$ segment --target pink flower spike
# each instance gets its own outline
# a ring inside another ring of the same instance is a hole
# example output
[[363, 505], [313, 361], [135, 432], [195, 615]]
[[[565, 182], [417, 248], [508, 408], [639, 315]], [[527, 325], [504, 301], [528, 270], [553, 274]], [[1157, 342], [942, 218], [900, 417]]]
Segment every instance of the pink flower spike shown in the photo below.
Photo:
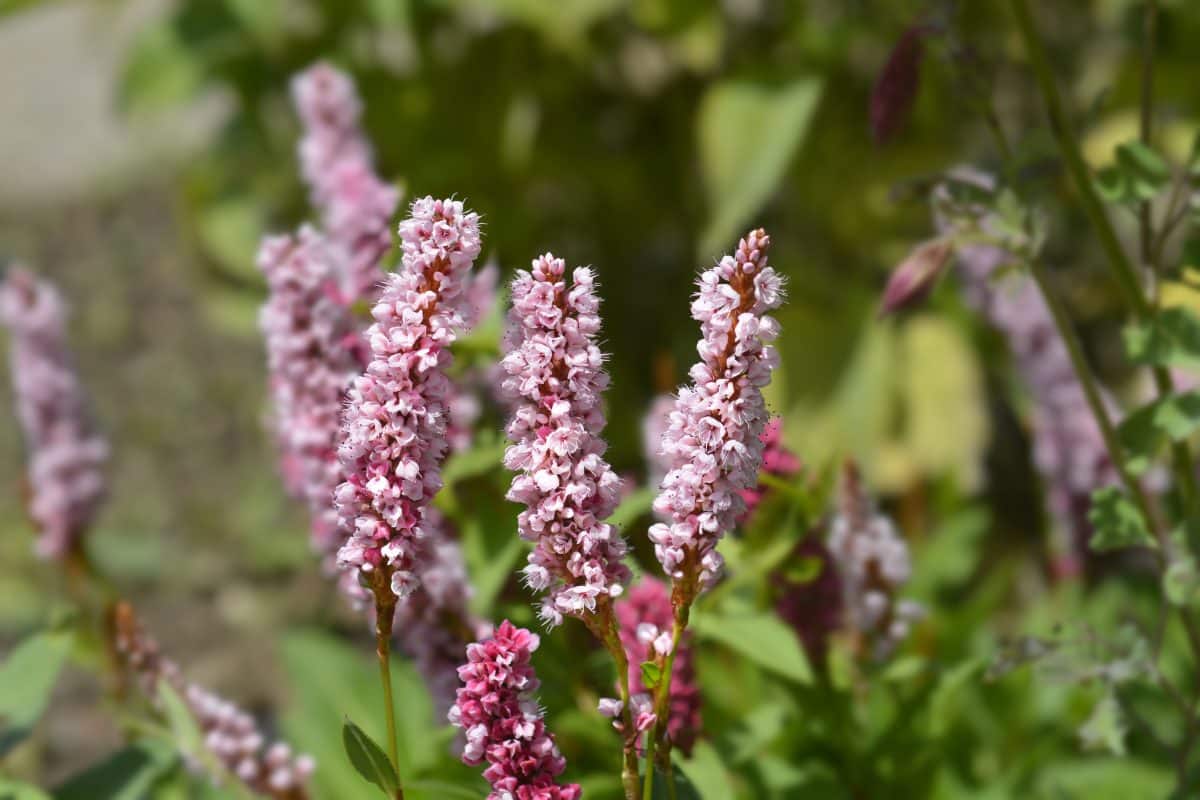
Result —
[[526, 506], [517, 519], [521, 537], [536, 544], [523, 574], [530, 588], [549, 591], [539, 614], [549, 626], [560, 624], [565, 615], [590, 619], [607, 601], [620, 595], [631, 574], [624, 563], [626, 544], [614, 527], [604, 521], [619, 502], [620, 481], [603, 456], [607, 446], [600, 435], [606, 423], [600, 400], [609, 380], [596, 341], [600, 331], [599, 304], [591, 269], [575, 269], [568, 283], [565, 262], [548, 254], [534, 260], [530, 271], [520, 271], [512, 285], [512, 306], [503, 347], [504, 392], [517, 399], [507, 433], [512, 443], [505, 455], [505, 465], [517, 474], [506, 497]]
[[468, 765], [489, 764], [483, 774], [493, 788], [487, 800], [576, 800], [582, 795], [579, 784], [559, 784], [556, 780], [565, 768], [565, 760], [559, 752], [553, 734], [547, 731], [535, 695], [539, 682], [531, 662], [531, 654], [540, 646], [538, 636], [505, 620], [491, 638], [467, 646], [467, 661], [457, 671], [463, 686], [457, 690], [457, 700], [447, 716], [450, 722], [464, 731], [466, 738], [461, 760]]
[[291, 494], [305, 501], [310, 513], [314, 550], [331, 560], [341, 540], [331, 497], [342, 478], [336, 452], [341, 436], [340, 418], [347, 388], [362, 367], [353, 346], [357, 340], [353, 316], [330, 290], [336, 279], [334, 257], [326, 239], [309, 226], [303, 226], [297, 235], [270, 237], [259, 247], [258, 264], [268, 284], [268, 298], [261, 310], [259, 319], [266, 345], [270, 392], [273, 408], [272, 424], [279, 447], [285, 483]]
[[321, 214], [322, 226], [336, 255], [339, 287], [347, 301], [362, 299], [373, 301], [384, 275], [378, 264], [391, 247], [390, 222], [400, 200], [400, 192], [375, 175], [371, 148], [360, 127], [362, 104], [351, 77], [321, 61], [292, 79], [293, 101], [305, 129], [299, 148], [302, 173], [310, 188], [311, 201]]
[[689, 371], [694, 384], [680, 390], [660, 449], [671, 465], [653, 507], [663, 521], [651, 526], [649, 535], [660, 563], [675, 583], [676, 601], [687, 605], [720, 574], [723, 562], [715, 547], [725, 532], [733, 528], [746, 507], [739, 493], [755, 485], [763, 456], [762, 436], [768, 417], [762, 393], [779, 358], [771, 344], [779, 335], [779, 323], [768, 313], [783, 303], [782, 279], [766, 261], [770, 238], [761, 229], [750, 232], [740, 243], [737, 251], [700, 275], [691, 314], [701, 325], [702, 338], [697, 347], [701, 360]]
[[11, 332], [11, 367], [16, 409], [24, 433], [28, 455], [27, 473], [28, 488], [27, 511], [39, 533], [35, 551], [44, 559], [63, 560], [78, 545], [106, 496], [107, 484], [103, 471], [109, 452], [107, 441], [95, 431], [86, 409], [87, 399], [77, 376], [66, 341], [66, 309], [57, 289], [21, 268], [11, 268], [0, 287], [0, 320]]
[[481, 248], [478, 215], [465, 211], [461, 202], [427, 197], [412, 202], [410, 217], [400, 224], [403, 263], [390, 277], [372, 314], [375, 321], [365, 336], [372, 356], [364, 374], [355, 379], [348, 395], [339, 457], [345, 478], [334, 493], [341, 529], [347, 537], [338, 554], [339, 566], [355, 569], [367, 576], [384, 566], [393, 592], [402, 598], [416, 587], [417, 542], [425, 535], [425, 511], [441, 486], [440, 468], [447, 451], [446, 435], [452, 389], [446, 371], [452, 360], [449, 348], [464, 325], [464, 280]]

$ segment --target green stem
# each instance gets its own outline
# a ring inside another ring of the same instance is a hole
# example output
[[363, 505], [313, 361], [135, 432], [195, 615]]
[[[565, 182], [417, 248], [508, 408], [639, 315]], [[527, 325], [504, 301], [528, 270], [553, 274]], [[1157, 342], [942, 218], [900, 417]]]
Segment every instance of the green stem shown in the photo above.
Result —
[[[383, 688], [387, 734], [388, 754], [396, 771], [399, 785], [398, 741], [390, 666], [390, 649], [396, 602], [389, 585], [385, 585], [377, 586], [374, 593], [376, 601], [376, 641], [381, 683]], [[403, 800], [403, 788], [398, 786], [395, 800]]]
[[[1083, 158], [1060, 96], [1043, 43], [1038, 33], [1027, 0], [1011, 0], [1011, 6], [1035, 76], [1045, 104], [1051, 130], [1082, 203], [1084, 210], [1096, 232], [1103, 250], [1114, 271], [1119, 285], [1137, 320], [1146, 321], [1153, 317], [1154, 309], [1145, 295], [1135, 267], [1124, 250], [1094, 186], [1090, 170]], [[1189, 450], [1185, 443], [1177, 442], [1171, 446], [1174, 473], [1187, 508], [1194, 511], [1197, 497], [1195, 472]], [[1173, 390], [1172, 378], [1165, 368], [1157, 367], [1152, 371], [1159, 398], [1169, 396]]]
[[1148, 529], [1159, 531], [1161, 526], [1156, 525], [1148, 499], [1142, 486], [1130, 473], [1111, 418], [1105, 405], [1096, 381], [1087, 363], [1081, 343], [1061, 302], [1051, 286], [1045, 267], [1036, 259], [1031, 259], [1029, 263], [1031, 273], [1050, 311], [1058, 332], [1066, 347], [1077, 379], [1083, 391], [1089, 407], [1097, 423], [1111, 460], [1119, 476], [1144, 518]]
[[[647, 738], [646, 755], [646, 776], [644, 793], [646, 800], [650, 800], [651, 796], [653, 776], [656, 763], [667, 776], [672, 773], [671, 751], [671, 743], [667, 735], [670, 706], [670, 695], [674, 661], [689, 621], [690, 613], [690, 604], [683, 604], [675, 609], [672, 633], [672, 648], [663, 661], [659, 683], [654, 694], [654, 704], [653, 709], [656, 716], [655, 722]], [[668, 787], [669, 794], [673, 789], [673, 780]]]
[[641, 800], [642, 795], [639, 791], [638, 768], [638, 760], [636, 751], [637, 737], [630, 705], [630, 690], [628, 658], [621, 643], [616, 619], [609, 606], [600, 624], [601, 628], [596, 633], [601, 642], [609, 652], [617, 668], [619, 698], [621, 703], [622, 722], [624, 729], [623, 754], [621, 779], [626, 800]]

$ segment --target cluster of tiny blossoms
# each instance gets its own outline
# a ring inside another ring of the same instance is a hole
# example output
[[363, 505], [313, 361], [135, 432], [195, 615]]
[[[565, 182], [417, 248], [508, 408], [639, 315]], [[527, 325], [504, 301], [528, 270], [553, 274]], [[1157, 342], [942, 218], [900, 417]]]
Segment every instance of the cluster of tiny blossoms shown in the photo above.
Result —
[[915, 602], [898, 599], [897, 595], [912, 574], [908, 547], [888, 517], [876, 511], [855, 467], [848, 465], [839, 490], [838, 510], [831, 523], [827, 545], [842, 581], [844, 622], [865, 645], [869, 645], [874, 658], [887, 658], [908, 634], [911, 625], [923, 615], [922, 608]]
[[107, 491], [103, 468], [108, 456], [107, 442], [94, 431], [86, 411], [85, 395], [74, 370], [66, 343], [65, 308], [57, 289], [20, 268], [11, 269], [0, 288], [0, 319], [11, 331], [11, 368], [16, 407], [27, 445], [28, 512], [40, 533], [36, 548], [42, 558], [63, 559], [76, 545], [99, 508]]
[[357, 339], [353, 317], [336, 296], [331, 253], [325, 238], [312, 228], [304, 225], [296, 236], [268, 237], [259, 249], [258, 264], [268, 282], [268, 298], [260, 312], [260, 327], [265, 338], [271, 398], [273, 402], [272, 424], [280, 449], [285, 483], [292, 495], [304, 500], [310, 513], [314, 547], [323, 555], [332, 556], [339, 543], [337, 517], [330, 500], [342, 477], [336, 455], [340, 434], [340, 417], [347, 386], [362, 367], [353, 347]]
[[427, 197], [412, 202], [411, 216], [401, 223], [402, 264], [390, 277], [371, 313], [375, 321], [365, 336], [372, 356], [364, 374], [355, 379], [349, 391], [339, 455], [345, 479], [336, 489], [335, 500], [343, 533], [348, 537], [338, 552], [338, 564], [368, 574], [386, 565], [394, 594], [402, 597], [414, 589], [417, 543], [424, 534], [424, 511], [441, 485], [440, 466], [447, 449], [446, 434], [451, 385], [445, 371], [451, 361], [450, 347], [464, 323], [464, 280], [481, 248], [478, 215], [465, 211], [461, 202]]
[[[127, 604], [119, 604], [114, 612], [115, 648], [118, 655], [156, 705], [160, 703], [160, 686], [165, 682], [181, 695], [204, 737], [203, 744], [223, 767], [255, 793], [276, 800], [308, 800], [307, 784], [314, 768], [313, 760], [306, 756], [294, 756], [289, 746], [282, 742], [268, 743], [252, 716], [231, 703], [196, 685], [185, 682], [176, 663], [163, 655], [156, 641], [146, 633]], [[204, 761], [193, 754], [187, 754], [192, 769], [201, 769]]]
[[400, 200], [399, 192], [375, 175], [370, 146], [361, 130], [362, 104], [350, 77], [325, 63], [318, 63], [292, 79], [293, 102], [306, 130], [298, 148], [302, 172], [310, 188], [312, 204], [321, 212], [322, 227], [336, 253], [340, 291], [349, 302], [359, 298], [372, 299], [383, 276], [378, 263], [391, 247], [390, 222]]
[[550, 626], [560, 624], [564, 615], [584, 616], [595, 613], [599, 604], [620, 595], [631, 574], [623, 562], [627, 546], [614, 527], [604, 521], [619, 502], [620, 481], [603, 456], [606, 446], [600, 434], [606, 422], [600, 402], [608, 381], [602, 354], [595, 342], [601, 328], [592, 270], [575, 269], [568, 284], [564, 261], [547, 254], [533, 261], [531, 270], [519, 272], [512, 285], [512, 307], [504, 344], [504, 392], [517, 399], [507, 433], [512, 442], [504, 458], [507, 467], [517, 472], [507, 497], [526, 506], [517, 519], [521, 537], [537, 543], [523, 574], [533, 590], [550, 590], [539, 613]]
[[723, 533], [733, 528], [746, 507], [740, 493], [756, 484], [763, 451], [761, 436], [768, 419], [762, 392], [779, 357], [770, 343], [779, 335], [779, 324], [767, 313], [782, 304], [782, 279], [766, 261], [770, 240], [763, 230], [754, 230], [741, 241], [735, 255], [727, 256], [700, 276], [691, 315], [701, 323], [702, 338], [697, 347], [701, 359], [689, 372], [694, 385], [681, 389], [660, 449], [671, 464], [653, 508], [666, 521], [654, 524], [649, 532], [657, 557], [686, 600], [717, 578], [723, 563], [715, 548]]
[[465, 731], [464, 763], [472, 766], [487, 762], [488, 766], [483, 774], [493, 788], [487, 800], [575, 800], [582, 795], [579, 784], [559, 784], [556, 779], [565, 769], [565, 761], [558, 751], [553, 735], [547, 731], [534, 693], [539, 685], [530, 657], [540, 644], [538, 636], [505, 620], [490, 639], [472, 644], [467, 648], [467, 662], [459, 668], [458, 675], [463, 684], [448, 715], [450, 722]]
[[[968, 244], [956, 249], [967, 300], [1006, 338], [1018, 371], [1033, 396], [1032, 437], [1034, 464], [1047, 483], [1047, 500], [1059, 531], [1069, 533], [1071, 540], [1060, 548], [1067, 572], [1077, 570], [1079, 559], [1086, 554], [1092, 528], [1086, 517], [1093, 490], [1115, 484], [1118, 479], [1100, 430], [1075, 373], [1068, 352], [1038, 287], [1030, 276], [1015, 272], [1000, 277], [1000, 270], [1015, 259], [1004, 247], [988, 244]], [[952, 231], [957, 224], [989, 229], [991, 220], [977, 214], [966, 220], [938, 219], [942, 232]], [[956, 177], [988, 190], [995, 184], [991, 177], [974, 171], [962, 171]], [[949, 191], [942, 186], [935, 194], [935, 204], [945, 205]], [[1112, 413], [1117, 406], [1104, 397]]]
[[[625, 649], [629, 663], [628, 675], [631, 695], [649, 693], [642, 681], [641, 664], [646, 661], [655, 661], [671, 653], [673, 613], [670, 591], [664, 583], [653, 577], [646, 576], [630, 589], [627, 595], [615, 604], [621, 642]], [[700, 729], [702, 700], [693, 665], [690, 631], [686, 631], [675, 653], [671, 677], [667, 731], [671, 743], [689, 757]]]

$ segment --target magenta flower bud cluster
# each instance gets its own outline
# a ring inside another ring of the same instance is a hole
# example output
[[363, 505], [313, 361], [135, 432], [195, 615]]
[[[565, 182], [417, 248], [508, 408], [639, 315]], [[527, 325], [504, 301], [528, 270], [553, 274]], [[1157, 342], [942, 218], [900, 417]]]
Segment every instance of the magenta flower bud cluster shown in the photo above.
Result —
[[600, 436], [606, 422], [600, 401], [609, 381], [596, 340], [600, 332], [599, 303], [591, 269], [575, 269], [568, 283], [564, 261], [547, 254], [533, 261], [531, 270], [519, 272], [512, 285], [512, 306], [503, 347], [504, 390], [518, 400], [506, 432], [513, 443], [504, 454], [505, 465], [517, 474], [506, 497], [526, 506], [517, 519], [521, 538], [537, 543], [524, 570], [525, 581], [536, 591], [550, 590], [539, 613], [548, 626], [562, 623], [564, 615], [583, 616], [595, 613], [599, 604], [620, 595], [631, 574], [623, 562], [627, 546], [614, 527], [604, 521], [619, 502], [620, 480], [603, 457], [607, 445]]
[[35, 548], [43, 558], [62, 559], [77, 545], [105, 499], [107, 484], [103, 469], [110, 453], [105, 439], [96, 433], [87, 412], [85, 394], [74, 368], [66, 339], [66, 309], [57, 289], [22, 269], [12, 268], [0, 288], [0, 320], [11, 333], [11, 372], [17, 413], [27, 446], [28, 513], [40, 533]]
[[336, 513], [332, 506], [333, 492], [341, 481], [341, 470], [336, 456], [340, 435], [340, 416], [347, 386], [362, 367], [354, 350], [357, 334], [351, 312], [339, 302], [332, 267], [333, 256], [324, 237], [307, 225], [297, 235], [270, 237], [261, 245], [257, 260], [268, 284], [268, 298], [260, 312], [260, 327], [265, 338], [271, 398], [273, 402], [273, 427], [280, 451], [285, 483], [291, 494], [305, 501], [310, 514], [314, 547], [321, 555], [332, 556], [340, 543]]
[[[268, 743], [252, 716], [232, 703], [196, 685], [185, 682], [176, 663], [162, 654], [157, 642], [144, 631], [128, 605], [120, 604], [115, 613], [115, 649], [122, 662], [132, 673], [156, 705], [160, 704], [159, 687], [164, 681], [180, 694], [203, 736], [203, 745], [227, 771], [256, 794], [278, 800], [308, 800], [307, 784], [315, 766], [313, 760], [307, 756], [295, 756], [289, 746], [282, 742]], [[203, 762], [194, 754], [187, 754], [190, 768], [197, 771], [203, 769]]]
[[446, 371], [452, 360], [449, 348], [464, 324], [464, 281], [481, 247], [478, 215], [465, 211], [461, 202], [427, 197], [412, 202], [410, 217], [401, 223], [402, 265], [391, 275], [371, 313], [375, 321], [365, 336], [372, 356], [364, 374], [355, 379], [349, 391], [339, 455], [345, 479], [334, 492], [341, 528], [347, 538], [338, 552], [338, 565], [367, 574], [386, 566], [393, 592], [402, 598], [416, 587], [414, 571], [417, 544], [424, 534], [424, 512], [441, 485], [440, 468], [447, 449], [446, 434], [452, 389]]
[[472, 644], [467, 648], [467, 662], [457, 670], [462, 686], [448, 715], [450, 722], [464, 731], [465, 739], [462, 760], [469, 765], [489, 764], [483, 774], [493, 788], [487, 800], [575, 800], [582, 795], [579, 784], [559, 784], [557, 778], [565, 770], [565, 760], [559, 752], [553, 736], [546, 728], [535, 694], [539, 684], [530, 657], [540, 644], [538, 636], [505, 620], [490, 639]]
[[[640, 665], [646, 661], [657, 661], [671, 652], [672, 643], [673, 613], [670, 590], [664, 583], [651, 576], [645, 576], [629, 590], [628, 594], [615, 604], [621, 642], [625, 649], [629, 664], [628, 674], [631, 694], [647, 694], [649, 690], [644, 686]], [[670, 742], [689, 758], [697, 736], [701, 729], [702, 700], [694, 669], [690, 630], [685, 632], [674, 656], [668, 709], [667, 731]]]
[[731, 530], [746, 508], [740, 492], [756, 484], [763, 451], [761, 435], [769, 417], [761, 393], [779, 359], [770, 343], [779, 336], [779, 324], [768, 313], [782, 303], [782, 279], [766, 261], [770, 241], [765, 232], [756, 229], [741, 241], [736, 253], [700, 275], [691, 314], [701, 325], [702, 338], [697, 347], [701, 359], [689, 372], [694, 385], [681, 389], [660, 449], [673, 466], [664, 479], [653, 509], [667, 521], [653, 524], [649, 534], [665, 572], [692, 593], [709, 585], [720, 573], [723, 561], [715, 548], [725, 532]]
[[887, 658], [908, 635], [911, 625], [924, 615], [920, 605], [897, 596], [912, 574], [908, 547], [889, 518], [876, 510], [855, 468], [847, 467], [839, 492], [839, 507], [831, 523], [827, 546], [842, 581], [844, 623], [871, 648], [871, 654], [878, 659]]
[[397, 603], [394, 627], [402, 647], [413, 659], [429, 690], [438, 714], [443, 716], [453, 703], [458, 682], [457, 671], [464, 649], [470, 642], [487, 634], [489, 629], [468, 610], [473, 588], [466, 570], [459, 544], [450, 535], [449, 524], [434, 507], [426, 511], [427, 536], [421, 542], [415, 565], [416, 589]]
[[399, 191], [381, 180], [374, 172], [371, 148], [360, 128], [362, 104], [350, 77], [325, 63], [318, 63], [292, 79], [293, 101], [306, 131], [298, 147], [303, 176], [310, 187], [312, 204], [321, 212], [322, 227], [336, 253], [340, 290], [348, 302], [361, 298], [373, 299], [383, 275], [378, 263], [391, 247], [390, 222], [400, 200]]
[[[1014, 259], [1004, 247], [986, 244], [967, 244], [957, 250], [966, 299], [1008, 341], [1017, 369], [1033, 396], [1032, 439], [1034, 465], [1046, 481], [1049, 509], [1060, 532], [1068, 534], [1072, 542], [1061, 548], [1073, 571], [1087, 552], [1092, 529], [1086, 517], [1092, 491], [1117, 483], [1118, 477], [1110, 459], [1101, 432], [1077, 378], [1067, 350], [1038, 287], [1030, 276], [1015, 273], [999, 277], [1000, 270]], [[980, 209], [967, 220], [938, 219], [939, 228], [948, 232], [961, 225], [991, 229], [987, 213]], [[994, 186], [993, 178], [977, 172], [964, 170], [957, 177], [987, 190]], [[948, 189], [941, 187], [935, 193], [935, 204], [942, 205], [949, 199]], [[1104, 400], [1116, 418], [1116, 405], [1106, 396]]]

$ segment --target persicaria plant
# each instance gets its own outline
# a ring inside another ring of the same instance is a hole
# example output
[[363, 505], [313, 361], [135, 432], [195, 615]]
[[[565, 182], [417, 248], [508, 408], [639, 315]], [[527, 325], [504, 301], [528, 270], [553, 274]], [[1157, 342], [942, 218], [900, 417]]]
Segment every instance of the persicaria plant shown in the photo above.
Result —
[[[87, 387], [94, 379], [56, 283], [14, 262], [0, 280], [0, 322], [8, 332], [14, 424], [24, 444], [19, 491], [34, 555], [57, 594], [51, 624], [14, 648], [0, 669], [0, 759], [0, 799], [342, 798], [536, 800], [699, 800], [916, 797], [1200, 797], [1200, 488], [1194, 454], [1199, 425], [1200, 150], [1160, 131], [1153, 91], [1159, 15], [1181, 4], [1141, 2], [1138, 132], [1101, 167], [1096, 133], [1084, 145], [1029, 1], [1009, 0], [1015, 31], [994, 63], [975, 47], [975, 17], [938, 2], [894, 32], [889, 48], [863, 39], [861, 59], [879, 66], [863, 84], [862, 153], [881, 160], [922, 126], [922, 79], [940, 69], [990, 142], [977, 159], [948, 158], [894, 192], [861, 197], [840, 236], [865, 236], [884, 199], [918, 201], [896, 217], [906, 233], [870, 249], [895, 267], [855, 293], [852, 257], [835, 281], [811, 268], [802, 244], [840, 257], [848, 242], [810, 243], [803, 207], [773, 202], [764, 175], [785, 150], [770, 133], [819, 107], [821, 87], [770, 72], [774, 52], [813, 38], [803, 25], [773, 44], [764, 33], [757, 78], [722, 79], [698, 107], [698, 157], [720, 180], [705, 188], [736, 200], [699, 236], [701, 257], [685, 261], [692, 285], [590, 253], [594, 240], [549, 218], [531, 229], [487, 191], [499, 185], [429, 151], [407, 186], [385, 174], [409, 140], [367, 136], [368, 121], [447, 98], [414, 90], [406, 59], [449, 73], [468, 47], [455, 34], [488, 40], [507, 14], [574, 49], [622, 30], [575, 25], [575, 10], [460, 9], [462, 31], [417, 4], [367, 3], [380, 30], [355, 28], [358, 11], [317, 4], [338, 28], [346, 61], [390, 57], [388, 69], [364, 70], [369, 108], [349, 72], [321, 61], [291, 77], [268, 71], [283, 102], [253, 121], [293, 165], [276, 183], [309, 207], [305, 220], [235, 238], [258, 319], [241, 331], [260, 352], [267, 492], [244, 516], [279, 528], [253, 546], [272, 558], [224, 575], [229, 591], [214, 598], [191, 576], [216, 570], [167, 546], [133, 554], [105, 500], [129, 494], [175, 518], [117, 467], [132, 423]], [[710, 14], [686, 3], [640, 4], [627, 14], [639, 37], [593, 71], [607, 82], [685, 51], [689, 81], [706, 74], [709, 30], [765, 30], [782, 4], [730, 2]], [[46, 709], [84, 690], [103, 695], [122, 747], [106, 761], [68, 778], [51, 756], [52, 796], [18, 780]], [[541, 84], [520, 90], [495, 133], [503, 169], [516, 172], [563, 132], [540, 115]], [[157, 559], [178, 562], [180, 591], [206, 601], [184, 609], [147, 598], [136, 564]], [[221, 639], [193, 635], [192, 620], [210, 612], [287, 664], [281, 679]], [[306, 63], [268, 35], [270, 11], [230, 2], [224, 12], [272, 43], [272, 69]], [[607, 147], [626, 142], [628, 119], [602, 108], [594, 123]], [[665, 333], [635, 348], [624, 325], [649, 308]], [[1048, 136], [1017, 136], [1008, 105], [1045, 120]], [[839, 304], [852, 308], [859, 331], [820, 338]], [[214, 36], [206, 58], [239, 60], [243, 47]], [[553, 206], [533, 190], [508, 199], [525, 214]], [[54, 691], [64, 664], [99, 678]], [[669, 109], [691, 89], [644, 102], [640, 113]], [[257, 601], [260, 584], [279, 591], [286, 614]], [[229, 221], [218, 214], [196, 226], [209, 237]], [[669, 234], [647, 260], [676, 257]], [[672, 32], [662, 48], [640, 26]], [[466, 133], [440, 126], [448, 150]], [[294, 8], [297, 37], [313, 21]]]

